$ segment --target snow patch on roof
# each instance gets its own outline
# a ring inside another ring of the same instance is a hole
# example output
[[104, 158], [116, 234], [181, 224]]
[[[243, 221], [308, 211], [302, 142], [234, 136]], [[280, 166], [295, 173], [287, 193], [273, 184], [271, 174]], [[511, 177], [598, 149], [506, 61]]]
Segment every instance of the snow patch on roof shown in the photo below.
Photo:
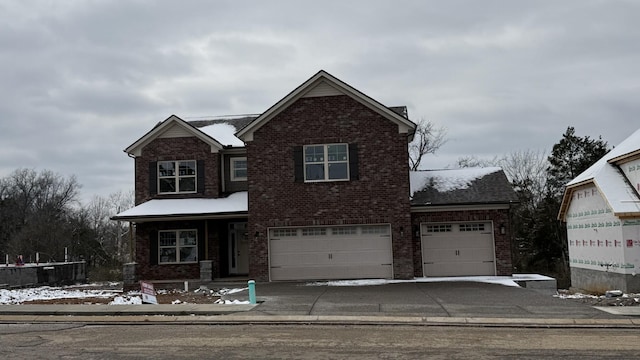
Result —
[[568, 186], [592, 179], [606, 167], [614, 167], [608, 164], [609, 160], [635, 151], [640, 149], [640, 129], [634, 132], [634, 133], [624, 140], [617, 146], [586, 170], [568, 183], [567, 186]]
[[640, 129], [639, 129], [586, 170], [568, 183], [567, 188], [589, 181], [593, 181], [600, 190], [602, 195], [606, 198], [614, 213], [635, 213], [640, 212], [640, 200], [634, 188], [630, 186], [624, 175], [618, 170], [616, 166], [607, 161], [640, 149]]
[[433, 187], [439, 192], [447, 192], [457, 190], [465, 189], [469, 187], [473, 181], [495, 172], [501, 171], [500, 167], [487, 167], [485, 168], [472, 168], [452, 169], [436, 170], [414, 171], [410, 172], [410, 191], [412, 195], [416, 192], [420, 191], [428, 187]]
[[244, 147], [244, 142], [239, 139], [235, 136], [237, 129], [232, 125], [228, 123], [218, 123], [198, 128], [202, 132], [211, 137], [225, 146]]
[[113, 219], [155, 216], [176, 216], [223, 213], [248, 212], [248, 204], [247, 191], [234, 193], [225, 198], [215, 198], [167, 199], [152, 199], [133, 208], [117, 214]]

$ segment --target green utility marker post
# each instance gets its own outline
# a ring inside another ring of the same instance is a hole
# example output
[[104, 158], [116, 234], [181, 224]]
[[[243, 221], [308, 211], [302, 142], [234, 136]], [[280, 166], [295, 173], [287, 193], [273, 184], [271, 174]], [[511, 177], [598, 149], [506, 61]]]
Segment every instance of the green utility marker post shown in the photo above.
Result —
[[255, 281], [253, 280], [249, 280], [248, 282], [249, 296], [249, 300], [250, 304], [254, 304], [258, 303], [256, 301], [255, 284]]

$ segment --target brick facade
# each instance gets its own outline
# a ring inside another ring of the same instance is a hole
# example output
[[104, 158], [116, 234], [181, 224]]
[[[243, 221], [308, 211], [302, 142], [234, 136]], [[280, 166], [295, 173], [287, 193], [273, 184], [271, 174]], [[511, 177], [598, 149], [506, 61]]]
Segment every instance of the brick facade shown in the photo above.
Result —
[[[178, 198], [199, 197], [216, 198], [220, 196], [220, 178], [219, 153], [211, 153], [211, 146], [195, 137], [161, 138], [156, 138], [144, 147], [141, 156], [135, 158], [135, 201], [136, 205], [140, 204], [153, 198]], [[149, 162], [170, 161], [173, 160], [204, 160], [205, 182], [204, 194], [181, 194], [151, 195], [149, 191]]]
[[[413, 256], [414, 275], [419, 277], [423, 276], [422, 260], [421, 241], [419, 232], [420, 224], [430, 222], [447, 222], [470, 221], [493, 221], [494, 227], [494, 239], [496, 262], [496, 272], [498, 276], [511, 276], [513, 270], [511, 258], [511, 247], [509, 227], [509, 210], [505, 209], [498, 210], [468, 210], [413, 213], [411, 219], [412, 220]], [[504, 224], [506, 230], [506, 234], [500, 234], [500, 226]]]
[[136, 227], [136, 274], [140, 280], [179, 279], [199, 279], [200, 263], [178, 264], [160, 264], [154, 263], [152, 256], [157, 256], [157, 252], [151, 255], [151, 241], [157, 241], [158, 230], [198, 229], [198, 260], [212, 260], [214, 265], [213, 272], [213, 277], [221, 277], [221, 270], [219, 264], [227, 262], [221, 259], [221, 248], [226, 248], [226, 232], [227, 220], [205, 220], [197, 221], [179, 221], [159, 222], [139, 223]]
[[[138, 222], [136, 226], [136, 271], [139, 280], [199, 279], [200, 263], [172, 264], [157, 265], [157, 235], [159, 230], [198, 229], [198, 260], [213, 260], [213, 278], [229, 275], [229, 222], [248, 221], [249, 255], [249, 276], [258, 281], [269, 281], [269, 252], [268, 229], [272, 227], [374, 224], [391, 224], [394, 278], [410, 278], [423, 275], [420, 235], [415, 232], [423, 222], [493, 221], [497, 275], [510, 275], [512, 270], [508, 210], [470, 210], [411, 213], [408, 161], [408, 133], [400, 133], [398, 124], [347, 95], [301, 97], [277, 109], [281, 111], [273, 116], [267, 110], [264, 123], [257, 122], [246, 142], [247, 182], [230, 183], [229, 157], [245, 155], [240, 148], [222, 149], [220, 153], [211, 153], [211, 146], [195, 136], [166, 138], [158, 137], [145, 144], [135, 159], [135, 205], [154, 199], [189, 198], [194, 197], [219, 198], [235, 191], [248, 191], [248, 218], [216, 219], [214, 214], [203, 220], [161, 221]], [[295, 150], [306, 145], [337, 144], [349, 144], [349, 156], [356, 156], [357, 174], [348, 181], [334, 181], [305, 183], [296, 179]], [[150, 194], [150, 166], [157, 161], [194, 160], [203, 165], [204, 173], [198, 171], [198, 181], [204, 178], [204, 191], [191, 194]], [[500, 224], [506, 225], [507, 235], [500, 234]], [[401, 125], [406, 129], [411, 127], [409, 123]], [[226, 186], [222, 187], [223, 173]]]
[[[399, 133], [397, 125], [349, 97], [343, 96], [300, 98], [252, 134], [254, 140], [247, 143], [249, 204], [250, 264], [250, 277], [263, 281], [269, 280], [267, 228], [277, 226], [292, 226], [344, 224], [391, 223], [394, 266], [394, 277], [407, 278], [414, 276], [413, 256], [411, 243], [407, 135]], [[357, 144], [359, 178], [354, 180], [312, 183], [294, 182], [293, 146], [331, 143]]]

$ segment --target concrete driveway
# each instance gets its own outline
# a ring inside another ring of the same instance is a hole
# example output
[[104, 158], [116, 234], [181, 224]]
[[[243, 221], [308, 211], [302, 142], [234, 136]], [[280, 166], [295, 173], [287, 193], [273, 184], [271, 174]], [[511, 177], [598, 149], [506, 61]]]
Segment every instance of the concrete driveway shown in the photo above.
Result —
[[[310, 286], [306, 283], [265, 283], [256, 285], [256, 292], [259, 305], [248, 312], [268, 315], [313, 315], [392, 316], [461, 317], [514, 318], [596, 319], [619, 318], [621, 317], [598, 310], [590, 306], [540, 293], [530, 289], [477, 282], [463, 282], [403, 283], [368, 286]], [[230, 295], [226, 298], [246, 300], [246, 292]]]

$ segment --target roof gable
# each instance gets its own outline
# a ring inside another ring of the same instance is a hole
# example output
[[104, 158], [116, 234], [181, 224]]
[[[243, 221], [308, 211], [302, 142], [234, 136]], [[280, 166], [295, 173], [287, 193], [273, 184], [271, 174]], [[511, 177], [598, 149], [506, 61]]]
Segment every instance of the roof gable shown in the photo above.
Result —
[[391, 121], [397, 124], [399, 133], [407, 133], [410, 140], [416, 126], [416, 124], [394, 111], [326, 72], [327, 71], [321, 70], [267, 110], [252, 122], [238, 132], [236, 136], [246, 142], [253, 140], [253, 133], [278, 114], [297, 100], [304, 97], [314, 97], [325, 96], [346, 95], [366, 106]]
[[619, 169], [618, 165], [637, 158], [637, 156], [640, 152], [640, 128], [590, 167], [567, 184], [564, 192], [560, 210], [558, 216], [559, 220], [564, 220], [566, 213], [568, 209], [575, 190], [583, 185], [593, 183], [597, 188], [616, 216], [622, 217], [635, 216], [640, 216], [640, 198], [637, 191], [629, 182], [623, 172]]
[[124, 150], [127, 153], [133, 156], [140, 156], [144, 147], [152, 141], [158, 138], [185, 137], [194, 136], [211, 146], [211, 153], [216, 153], [223, 148], [222, 144], [175, 115], [171, 115], [170, 117], [157, 125], [143, 136]]

